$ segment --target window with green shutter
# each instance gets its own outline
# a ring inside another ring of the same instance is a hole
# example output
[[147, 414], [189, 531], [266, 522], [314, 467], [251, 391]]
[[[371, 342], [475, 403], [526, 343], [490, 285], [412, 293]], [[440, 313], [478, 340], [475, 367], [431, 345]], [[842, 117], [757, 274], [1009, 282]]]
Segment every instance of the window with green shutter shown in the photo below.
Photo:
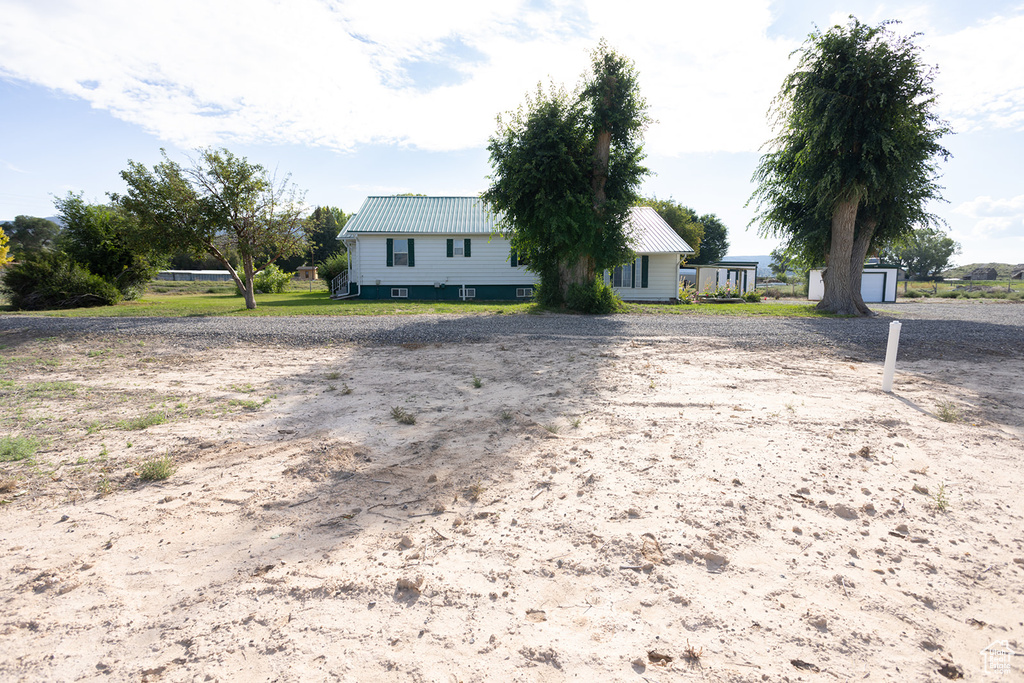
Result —
[[471, 257], [471, 239], [467, 237], [464, 241], [464, 257]]
[[446, 257], [451, 258], [454, 256], [454, 239], [446, 239]]
[[641, 288], [648, 288], [649, 280], [648, 274], [649, 268], [649, 256], [644, 254], [641, 258]]

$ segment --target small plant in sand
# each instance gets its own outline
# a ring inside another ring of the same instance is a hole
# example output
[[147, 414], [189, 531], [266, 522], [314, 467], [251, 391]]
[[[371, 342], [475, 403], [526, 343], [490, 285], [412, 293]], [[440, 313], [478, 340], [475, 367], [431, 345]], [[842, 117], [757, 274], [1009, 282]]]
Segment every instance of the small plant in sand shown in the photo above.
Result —
[[481, 480], [477, 480], [465, 490], [465, 498], [471, 502], [477, 502], [482, 495], [486, 490], [486, 489]]
[[544, 425], [544, 429], [553, 434], [559, 433], [561, 428], [558, 424], [552, 423]]
[[941, 512], [946, 512], [949, 507], [949, 503], [945, 484], [941, 482], [934, 496], [934, 502], [937, 510]]
[[115, 489], [113, 485], [108, 478], [104, 477], [100, 481], [97, 486], [97, 491], [100, 497], [104, 497], [108, 496], [113, 493]]
[[941, 421], [950, 423], [961, 422], [963, 418], [956, 404], [949, 402], [943, 402], [938, 405], [937, 414], [938, 417]]
[[0, 477], [0, 494], [12, 493], [18, 489], [21, 484], [21, 480], [15, 477]]
[[137, 473], [140, 479], [144, 481], [155, 481], [166, 480], [174, 473], [176, 469], [170, 455], [166, 455], [160, 458], [157, 458], [146, 461], [140, 465]]
[[155, 411], [144, 415], [119, 421], [116, 426], [123, 430], [141, 430], [151, 426], [162, 424], [167, 422], [167, 414], [161, 411]]
[[326, 380], [336, 380], [340, 379], [340, 373], [335, 371], [336, 372], [331, 372], [325, 375]]
[[578, 429], [580, 426], [581, 422], [581, 418], [577, 417], [576, 417], [571, 420], [571, 424], [573, 429]]
[[350, 395], [352, 392], [352, 390], [347, 383], [343, 383], [342, 385], [341, 394], [344, 395]]
[[398, 422], [402, 424], [411, 425], [416, 424], [416, 416], [399, 407], [393, 407], [391, 411], [391, 416]]
[[0, 462], [10, 462], [30, 459], [34, 454], [40, 445], [38, 440], [30, 437], [12, 436], [5, 436], [0, 439]]
[[508, 422], [512, 420], [514, 416], [511, 410], [507, 409], [503, 409], [500, 414], [500, 419], [505, 422]]
[[474, 388], [478, 388], [478, 389], [482, 387], [482, 381], [478, 376], [474, 374], [473, 376], [472, 383]]
[[683, 657], [686, 661], [692, 665], [696, 665], [700, 663], [700, 660], [703, 654], [703, 648], [697, 649], [695, 648], [687, 641], [686, 649], [684, 650]]

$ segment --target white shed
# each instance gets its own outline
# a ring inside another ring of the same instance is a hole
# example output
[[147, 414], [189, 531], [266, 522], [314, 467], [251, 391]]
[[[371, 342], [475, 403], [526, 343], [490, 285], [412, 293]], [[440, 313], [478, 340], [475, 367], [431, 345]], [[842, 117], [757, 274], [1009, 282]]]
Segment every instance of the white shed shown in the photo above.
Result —
[[685, 266], [683, 270], [690, 269], [695, 271], [694, 279], [696, 291], [700, 294], [711, 293], [720, 287], [728, 287], [740, 296], [756, 289], [757, 262], [728, 261], [708, 264], [697, 264]]
[[[880, 263], [865, 265], [862, 273], [861, 296], [865, 303], [890, 303], [896, 301], [899, 266]], [[808, 290], [808, 299], [812, 301], [820, 301], [824, 296], [823, 270], [819, 269], [809, 271]]]

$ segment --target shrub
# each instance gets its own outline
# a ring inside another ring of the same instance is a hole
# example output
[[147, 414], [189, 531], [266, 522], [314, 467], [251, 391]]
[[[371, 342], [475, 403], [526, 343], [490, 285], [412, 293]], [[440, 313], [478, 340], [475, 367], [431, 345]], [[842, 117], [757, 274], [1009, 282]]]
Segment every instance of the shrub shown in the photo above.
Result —
[[566, 295], [566, 306], [570, 309], [587, 314], [604, 314], [616, 312], [623, 307], [622, 301], [610, 286], [606, 284], [598, 277], [589, 285], [571, 284]]
[[121, 292], [113, 285], [74, 262], [65, 253], [57, 251], [37, 251], [20, 263], [10, 265], [3, 271], [0, 289], [8, 295], [11, 304], [15, 309], [32, 310], [56, 309], [112, 305], [120, 301], [122, 297]]
[[274, 264], [270, 264], [255, 276], [254, 281], [254, 288], [264, 293], [282, 293], [292, 278], [292, 274], [284, 272]]
[[318, 277], [330, 283], [341, 273], [348, 269], [349, 256], [347, 252], [340, 251], [331, 255], [320, 264], [318, 268]]
[[768, 288], [765, 292], [766, 298], [770, 297], [777, 300], [782, 297], [782, 291], [777, 288]]
[[28, 437], [6, 436], [0, 438], [0, 462], [10, 462], [30, 459], [39, 446], [39, 442], [36, 439]]
[[925, 295], [921, 291], [914, 289], [909, 289], [902, 295], [906, 298], [921, 298]]
[[690, 305], [697, 303], [697, 290], [692, 284], [684, 280], [679, 289], [679, 303]]
[[752, 303], [758, 303], [762, 300], [762, 296], [763, 292], [756, 290], [752, 290], [744, 294], [742, 298], [747, 302]]
[[149, 460], [141, 464], [137, 473], [140, 479], [144, 481], [159, 481], [167, 479], [177, 470], [171, 457], [168, 455], [163, 457]]

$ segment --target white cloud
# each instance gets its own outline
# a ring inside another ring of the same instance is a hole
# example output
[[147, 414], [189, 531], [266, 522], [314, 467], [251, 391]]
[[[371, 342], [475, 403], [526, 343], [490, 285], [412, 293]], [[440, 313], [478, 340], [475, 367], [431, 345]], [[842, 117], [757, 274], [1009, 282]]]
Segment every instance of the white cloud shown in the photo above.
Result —
[[941, 110], [959, 133], [988, 128], [1003, 128], [1020, 131], [1024, 129], [1024, 52], [1020, 48], [1024, 27], [1024, 8], [1018, 8], [1016, 15], [994, 17], [949, 35], [939, 35], [927, 40], [926, 60], [939, 66], [935, 84]]
[[1024, 237], [1024, 194], [1008, 199], [994, 199], [988, 196], [977, 197], [973, 200], [962, 203], [953, 209], [953, 213], [964, 218], [970, 225], [970, 234], [983, 237]]
[[[770, 0], [736, 0], [718, 3], [669, 3], [635, 0], [624, 7], [620, 0], [510, 0], [499, 4], [472, 0], [384, 3], [374, 0], [281, 0], [140, 2], [133, 0], [0, 0], [0, 76], [39, 84], [81, 98], [172, 143], [187, 147], [234, 142], [314, 145], [343, 150], [373, 141], [412, 146], [430, 151], [480, 147], [494, 129], [494, 116], [517, 107], [540, 80], [574, 85], [588, 66], [588, 52], [601, 36], [636, 62], [655, 124], [648, 133], [648, 150], [661, 154], [756, 151], [770, 136], [765, 114], [791, 63], [787, 58], [798, 42], [766, 36], [773, 19]], [[983, 23], [933, 41], [927, 56], [942, 63], [941, 102], [959, 126], [1024, 126], [1024, 52], [1015, 48], [1024, 29], [1024, 15]], [[452, 77], [441, 87], [419, 88], [407, 67], [413, 63], [445, 69]]]
[[[142, 3], [131, 0], [69, 0], [45, 3], [5, 0], [0, 17], [0, 76], [32, 82], [79, 97], [175, 144], [190, 146], [228, 142], [291, 142], [340, 149], [381, 141], [440, 151], [480, 146], [494, 129], [494, 116], [517, 107], [538, 82], [556, 81], [573, 87], [588, 65], [588, 54], [601, 36], [636, 61], [656, 124], [648, 138], [663, 153], [755, 149], [767, 136], [763, 114], [787, 67], [785, 57], [792, 46], [767, 39], [768, 0], [751, 0], [697, 8], [667, 6], [647, 0], [632, 3], [626, 12], [620, 3], [575, 1], [483, 3], [473, 0], [402, 3], [250, 0], [244, 3], [181, 0], [173, 3]], [[461, 82], [431, 89], [417, 88], [403, 67], [411, 62], [436, 63], [462, 76]], [[467, 60], [446, 52], [454, 43], [473, 53]]]

